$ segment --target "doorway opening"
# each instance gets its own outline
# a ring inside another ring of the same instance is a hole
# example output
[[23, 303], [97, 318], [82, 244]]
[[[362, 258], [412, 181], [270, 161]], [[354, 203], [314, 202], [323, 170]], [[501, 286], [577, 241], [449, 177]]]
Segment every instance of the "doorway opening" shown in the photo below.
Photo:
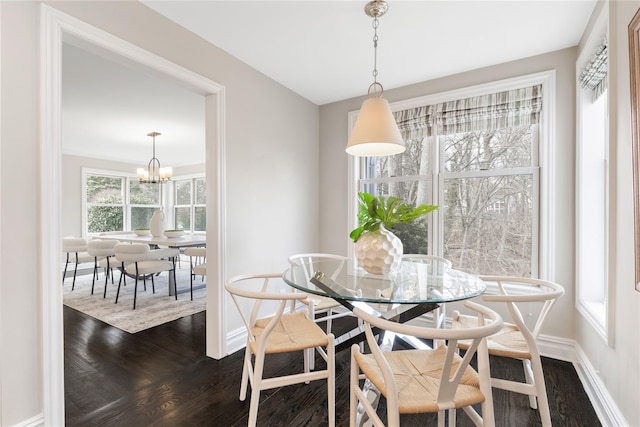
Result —
[[222, 358], [226, 353], [225, 319], [223, 290], [220, 284], [224, 282], [225, 227], [224, 208], [225, 203], [224, 130], [225, 88], [215, 82], [48, 6], [42, 5], [42, 30], [43, 38], [41, 82], [42, 92], [40, 154], [41, 175], [39, 184], [40, 206], [40, 281], [42, 300], [42, 345], [44, 405], [44, 424], [59, 425], [64, 424], [64, 362], [62, 305], [62, 286], [49, 286], [58, 282], [60, 276], [61, 254], [60, 249], [62, 151], [61, 136], [61, 96], [62, 48], [65, 41], [95, 49], [108, 56], [123, 58], [132, 64], [185, 87], [205, 97], [205, 151], [207, 198], [206, 220], [208, 257], [207, 272], [210, 282], [207, 291], [207, 333], [206, 354], [214, 358]]

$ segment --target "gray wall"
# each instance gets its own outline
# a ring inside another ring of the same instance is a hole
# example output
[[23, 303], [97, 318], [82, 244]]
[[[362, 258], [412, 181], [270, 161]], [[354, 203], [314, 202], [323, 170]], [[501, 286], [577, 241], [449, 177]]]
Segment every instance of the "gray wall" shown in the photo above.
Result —
[[[226, 136], [227, 148], [226, 191], [227, 275], [285, 269], [289, 254], [318, 247], [318, 107], [137, 2], [106, 1], [102, 2], [48, 2], [50, 6], [226, 86]], [[12, 425], [41, 417], [43, 409], [42, 347], [40, 316], [41, 310], [40, 290], [45, 284], [39, 282], [36, 257], [39, 251], [38, 220], [39, 189], [38, 174], [40, 84], [39, 67], [40, 2], [0, 2], [0, 62], [2, 66], [0, 100], [0, 236], [0, 416], [0, 425]], [[56, 274], [45, 286], [54, 286], [60, 282]]]

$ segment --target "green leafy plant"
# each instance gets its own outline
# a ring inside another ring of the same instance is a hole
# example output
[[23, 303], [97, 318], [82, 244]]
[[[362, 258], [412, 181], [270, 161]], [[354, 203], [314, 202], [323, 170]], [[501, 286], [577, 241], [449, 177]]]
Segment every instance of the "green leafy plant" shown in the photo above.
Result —
[[376, 197], [371, 194], [364, 192], [358, 192], [359, 206], [358, 218], [359, 226], [350, 233], [350, 237], [354, 242], [358, 240], [364, 231], [375, 231], [379, 229], [380, 225], [384, 225], [385, 229], [391, 230], [395, 225], [409, 223], [418, 218], [429, 213], [438, 208], [436, 205], [427, 205], [423, 204], [416, 207], [402, 202], [399, 198], [391, 196], [387, 198], [380, 196]]

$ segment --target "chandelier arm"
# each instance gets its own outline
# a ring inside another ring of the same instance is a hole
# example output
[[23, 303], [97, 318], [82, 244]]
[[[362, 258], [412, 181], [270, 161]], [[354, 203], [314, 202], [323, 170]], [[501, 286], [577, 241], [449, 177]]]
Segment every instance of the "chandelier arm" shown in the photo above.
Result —
[[138, 168], [138, 181], [141, 183], [149, 183], [151, 184], [162, 183], [170, 180], [172, 173], [171, 168], [162, 168], [160, 162], [155, 153], [155, 137], [162, 134], [158, 132], [152, 132], [146, 135], [153, 138], [152, 152], [153, 156], [147, 165], [146, 176], [144, 169]]

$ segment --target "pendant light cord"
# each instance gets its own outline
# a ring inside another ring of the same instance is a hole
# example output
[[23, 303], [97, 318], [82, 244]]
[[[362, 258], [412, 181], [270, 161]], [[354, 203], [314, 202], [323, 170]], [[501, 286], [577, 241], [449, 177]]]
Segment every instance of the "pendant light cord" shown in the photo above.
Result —
[[[377, 97], [382, 97], [383, 89], [382, 85], [377, 81], [378, 72], [377, 67], [377, 57], [378, 37], [377, 30], [379, 26], [379, 22], [377, 14], [375, 15], [372, 24], [374, 31], [373, 43], [374, 49], [374, 65], [372, 74], [374, 81], [370, 86], [368, 90], [368, 95], [371, 96], [377, 94]], [[377, 93], [379, 89], [379, 95]]]

